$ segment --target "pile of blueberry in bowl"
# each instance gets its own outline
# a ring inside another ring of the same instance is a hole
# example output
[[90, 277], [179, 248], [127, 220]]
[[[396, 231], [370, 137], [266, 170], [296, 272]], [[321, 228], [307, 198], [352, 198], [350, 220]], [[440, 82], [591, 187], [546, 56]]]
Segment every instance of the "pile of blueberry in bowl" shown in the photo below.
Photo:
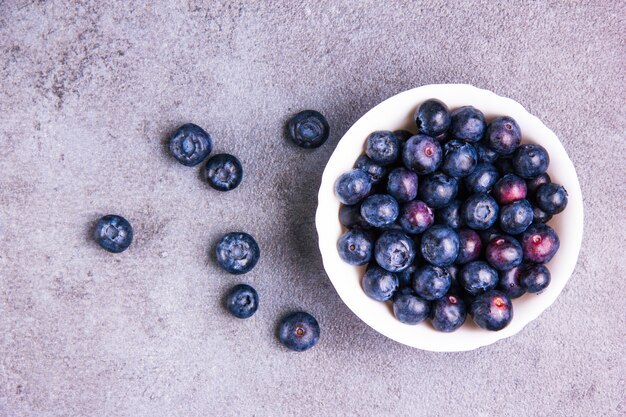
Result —
[[[373, 130], [362, 136], [361, 152], [352, 168], [335, 177], [333, 192], [340, 204], [338, 214], [341, 230], [335, 249], [342, 261], [358, 269], [360, 291], [370, 299], [387, 304], [387, 308], [380, 312], [406, 325], [427, 326], [436, 332], [451, 333], [465, 327], [482, 334], [505, 329], [514, 321], [515, 299], [541, 296], [551, 283], [551, 270], [547, 265], [559, 250], [561, 242], [550, 220], [568, 207], [568, 191], [548, 174], [550, 154], [541, 144], [524, 142], [522, 129], [514, 117], [507, 114], [485, 114], [473, 105], [449, 106], [439, 99], [426, 99], [414, 104], [411, 113], [411, 123], [398, 130]], [[440, 350], [466, 350], [462, 348], [444, 348]], [[388, 329], [373, 326], [384, 334]], [[404, 332], [411, 332], [410, 326], [404, 326]], [[476, 347], [487, 343], [476, 342]]]

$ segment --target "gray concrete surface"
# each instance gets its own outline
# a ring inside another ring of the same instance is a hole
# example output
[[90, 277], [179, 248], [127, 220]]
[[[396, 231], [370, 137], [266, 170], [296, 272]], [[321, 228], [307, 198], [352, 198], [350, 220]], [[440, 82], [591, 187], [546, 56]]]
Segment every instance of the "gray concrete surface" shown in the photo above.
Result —
[[[625, 359], [624, 148], [626, 89], [626, 5], [620, 1], [584, 1], [448, 2], [437, 0], [422, 2], [232, 2], [210, 1], [129, 2], [0, 0], [0, 416], [598, 416], [624, 416]], [[316, 246], [314, 216], [317, 186], [325, 163], [343, 132], [371, 106], [398, 92], [427, 83], [466, 82], [518, 100], [557, 133], [578, 169], [585, 199], [585, 239], [576, 271], [557, 302], [518, 335], [486, 348], [459, 354], [436, 354], [403, 347], [370, 330], [342, 304], [325, 275]], [[214, 134], [216, 150], [238, 154], [246, 167], [244, 183], [232, 193], [217, 193], [200, 180], [199, 169], [180, 166], [164, 152], [164, 138], [174, 127], [191, 120]], [[256, 235], [264, 253], [256, 270], [236, 278], [220, 271], [207, 253], [221, 233], [242, 229]], [[279, 316], [296, 307], [317, 315], [323, 330], [320, 345], [305, 354], [289, 353], [278, 344], [273, 334]], [[333, 132], [327, 144], [316, 151], [305, 151], [286, 144], [280, 130], [289, 113], [315, 107], [328, 116]], [[129, 251], [115, 257], [98, 248], [88, 236], [95, 218], [109, 212], [124, 214], [135, 226], [136, 240]], [[220, 305], [224, 291], [236, 282], [252, 283], [261, 292], [261, 310], [244, 322], [230, 317]]]

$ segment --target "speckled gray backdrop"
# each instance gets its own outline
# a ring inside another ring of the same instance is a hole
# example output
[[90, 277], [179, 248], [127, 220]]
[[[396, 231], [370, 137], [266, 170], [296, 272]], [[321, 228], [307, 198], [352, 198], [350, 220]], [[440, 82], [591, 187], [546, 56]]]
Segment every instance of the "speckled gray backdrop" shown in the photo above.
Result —
[[[626, 5], [620, 1], [518, 1], [508, 5], [491, 2], [401, 2], [351, 1], [268, 2], [164, 1], [149, 5], [124, 1], [0, 1], [0, 417], [8, 416], [496, 416], [624, 416], [625, 356], [624, 167]], [[425, 83], [466, 82], [516, 99], [557, 133], [577, 167], [585, 199], [585, 240], [576, 271], [556, 303], [517, 336], [469, 353], [438, 354], [406, 348], [372, 331], [343, 305], [323, 271], [313, 220], [321, 171], [343, 132], [373, 105], [396, 93]], [[163, 149], [167, 132], [191, 120], [213, 133], [216, 151], [236, 153], [245, 165], [245, 179], [238, 189], [227, 194], [210, 190], [200, 177], [200, 169], [178, 165]], [[255, 271], [237, 278], [218, 270], [208, 252], [222, 232], [244, 229], [257, 237], [264, 254]], [[323, 334], [319, 345], [305, 354], [289, 353], [277, 343], [273, 333], [279, 316], [294, 308], [309, 310], [320, 320]], [[317, 151], [303, 151], [285, 142], [281, 129], [289, 113], [312, 107], [327, 115], [333, 130], [329, 141]], [[116, 256], [104, 252], [89, 239], [89, 229], [97, 217], [108, 212], [124, 214], [136, 228], [136, 239], [129, 251]], [[261, 308], [253, 318], [243, 321], [230, 317], [220, 305], [225, 289], [241, 281], [253, 284], [261, 295]]]

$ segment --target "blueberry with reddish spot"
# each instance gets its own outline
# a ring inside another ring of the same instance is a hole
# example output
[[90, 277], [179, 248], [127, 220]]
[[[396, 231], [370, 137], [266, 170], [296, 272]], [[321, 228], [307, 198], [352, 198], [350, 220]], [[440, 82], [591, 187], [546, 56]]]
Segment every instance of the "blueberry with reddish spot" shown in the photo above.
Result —
[[557, 214], [563, 211], [567, 205], [568, 199], [567, 191], [560, 185], [553, 183], [549, 183], [540, 186], [536, 193], [536, 205], [545, 212], [550, 215]]
[[532, 178], [545, 173], [549, 165], [550, 159], [546, 149], [540, 145], [534, 144], [524, 144], [517, 149], [512, 159], [513, 166], [515, 170], [516, 174], [524, 178]]
[[527, 189], [526, 182], [521, 178], [513, 174], [507, 174], [497, 181], [492, 190], [492, 194], [498, 203], [502, 205], [507, 205], [519, 200], [525, 199], [527, 195]]
[[459, 247], [459, 239], [457, 234], [452, 228], [441, 225], [436, 225], [431, 227], [423, 233], [421, 240], [421, 252], [424, 259], [433, 265], [443, 267], [450, 265], [454, 262], [458, 255]]
[[281, 322], [278, 329], [278, 339], [286, 348], [299, 352], [305, 351], [316, 345], [320, 336], [320, 326], [316, 319], [308, 313], [300, 311], [291, 314], [285, 317]]
[[483, 113], [479, 110], [471, 106], [465, 106], [456, 109], [452, 113], [452, 118], [450, 128], [451, 135], [456, 139], [468, 142], [478, 142], [483, 136], [486, 125]]
[[225, 301], [226, 307], [231, 314], [238, 318], [243, 319], [251, 317], [258, 309], [259, 300], [257, 291], [251, 286], [244, 284], [240, 284], [233, 287], [228, 293]]
[[418, 191], [418, 175], [402, 166], [391, 171], [387, 179], [387, 192], [399, 202], [407, 202], [415, 199]]
[[527, 188], [527, 192], [529, 196], [534, 196], [540, 186], [544, 184], [551, 183], [551, 177], [546, 173], [534, 177], [526, 180]]
[[418, 234], [423, 232], [429, 228], [434, 222], [434, 214], [432, 209], [425, 203], [419, 200], [414, 200], [403, 205], [402, 204], [398, 221], [404, 231], [411, 234]]
[[534, 263], [545, 263], [549, 262], [559, 249], [560, 241], [557, 234], [550, 226], [543, 224], [533, 224], [523, 233], [520, 241], [523, 251], [524, 259]]
[[229, 191], [236, 188], [241, 183], [243, 176], [243, 170], [241, 162], [235, 156], [228, 154], [217, 154], [210, 158], [206, 165], [205, 170], [206, 177], [211, 187], [219, 191]]
[[499, 216], [500, 228], [506, 233], [513, 235], [519, 234], [525, 231], [527, 228], [533, 221], [534, 216], [532, 207], [528, 200], [523, 199], [514, 202], [514, 203], [501, 207]]
[[451, 283], [451, 279], [449, 273], [445, 268], [429, 265], [424, 265], [417, 268], [413, 276], [413, 289], [420, 297], [430, 301], [438, 299], [444, 296], [449, 290]]
[[351, 229], [346, 232], [339, 238], [337, 246], [340, 257], [347, 263], [353, 265], [363, 265], [367, 263], [371, 260], [374, 245], [373, 240], [370, 234], [364, 231], [357, 229]]
[[457, 195], [458, 189], [458, 183], [456, 179], [440, 172], [438, 172], [427, 176], [422, 180], [418, 194], [419, 198], [428, 204], [431, 208], [435, 209], [443, 207], [451, 203]]
[[342, 225], [348, 228], [355, 228], [367, 229], [371, 227], [362, 217], [360, 211], [360, 205], [342, 205], [339, 211], [339, 220]]
[[366, 155], [379, 165], [385, 166], [395, 162], [398, 158], [400, 150], [400, 145], [398, 140], [394, 133], [390, 131], [374, 131], [366, 138]]
[[341, 175], [337, 180], [335, 184], [335, 194], [342, 204], [351, 205], [359, 202], [369, 195], [372, 185], [372, 181], [369, 175], [360, 169], [354, 169]]
[[192, 123], [188, 123], [181, 126], [169, 139], [169, 149], [171, 154], [182, 164], [188, 166], [195, 166], [202, 162], [210, 153], [212, 149], [212, 140], [210, 135], [200, 127]]
[[325, 117], [317, 111], [311, 110], [305, 110], [297, 114], [291, 118], [287, 125], [287, 130], [289, 138], [298, 146], [305, 148], [316, 148], [325, 143], [329, 136], [329, 125]]
[[377, 184], [381, 182], [387, 174], [387, 168], [380, 165], [376, 163], [372, 160], [366, 155], [361, 155], [356, 162], [356, 168], [360, 169], [368, 174], [373, 184]]
[[389, 195], [385, 194], [375, 194], [366, 198], [361, 205], [361, 214], [367, 223], [375, 227], [381, 227], [393, 223], [397, 218], [399, 214], [399, 205], [395, 199]]
[[395, 317], [402, 323], [413, 325], [420, 323], [428, 317], [430, 312], [429, 302], [411, 293], [400, 293], [393, 297], [393, 312]]
[[520, 298], [526, 291], [520, 284], [520, 278], [522, 269], [524, 265], [519, 266], [506, 271], [501, 271], [499, 274], [499, 280], [498, 284], [497, 289], [502, 292], [506, 295], [511, 299]]
[[451, 121], [451, 116], [448, 107], [442, 101], [435, 99], [429, 99], [421, 104], [415, 111], [414, 118], [418, 131], [419, 132], [433, 137], [442, 134], [449, 128]]
[[441, 170], [447, 174], [454, 177], [463, 177], [469, 175], [476, 167], [478, 160], [477, 152], [471, 144], [460, 140], [453, 140], [446, 143], [443, 147], [443, 162], [442, 160]]
[[485, 134], [485, 141], [488, 146], [501, 155], [512, 155], [518, 148], [521, 142], [521, 129], [515, 120], [508, 116], [503, 116], [495, 119], [488, 125]]
[[465, 303], [459, 296], [452, 294], [448, 294], [442, 298], [433, 302], [431, 310], [431, 325], [437, 330], [443, 332], [452, 332], [456, 330], [466, 321], [467, 311]]
[[501, 330], [507, 326], [511, 321], [513, 317], [513, 307], [509, 298], [504, 294], [496, 290], [493, 290], [478, 296], [472, 303], [470, 307], [470, 314], [477, 325], [485, 330], [496, 331]]
[[487, 163], [479, 163], [472, 173], [471, 173], [462, 180], [465, 187], [470, 194], [479, 193], [487, 193], [491, 191], [494, 185], [500, 177], [498, 170], [491, 164]]
[[431, 173], [438, 169], [442, 162], [442, 149], [440, 145], [436, 140], [429, 136], [419, 134], [410, 138], [406, 143], [402, 151], [402, 159], [406, 167], [419, 175], [423, 175]]
[[131, 225], [124, 217], [116, 215], [107, 215], [99, 219], [94, 229], [93, 234], [95, 240], [100, 246], [109, 252], [114, 253], [120, 253], [126, 250], [132, 242], [134, 233]]
[[459, 283], [468, 294], [475, 296], [483, 293], [496, 287], [498, 283], [498, 274], [496, 270], [484, 261], [473, 261], [464, 265], [459, 272], [458, 279]]
[[374, 251], [375, 258], [379, 266], [388, 271], [393, 272], [398, 272], [408, 268], [414, 262], [416, 251], [415, 243], [410, 237], [403, 233], [398, 231], [385, 231], [376, 241]]
[[464, 264], [478, 259], [482, 251], [482, 247], [483, 247], [481, 239], [477, 232], [471, 229], [465, 228], [458, 231], [459, 239], [459, 253], [455, 261], [457, 264]]
[[460, 216], [460, 212], [462, 203], [460, 200], [454, 200], [449, 204], [442, 208], [436, 211], [435, 217], [436, 223], [448, 226], [454, 229], [457, 229], [463, 225], [462, 220]]
[[521, 264], [523, 259], [523, 252], [521, 244], [513, 237], [505, 235], [499, 235], [492, 238], [485, 248], [485, 257], [489, 264], [499, 271], [504, 271], [509, 270]]
[[399, 285], [398, 278], [396, 274], [388, 271], [376, 265], [370, 265], [362, 278], [362, 287], [367, 296], [377, 301], [386, 301], [392, 298]]
[[534, 265], [529, 265], [522, 269], [520, 277], [520, 286], [530, 293], [538, 293], [542, 291], [547, 287], [548, 287], [551, 281], [551, 276], [550, 272], [546, 266], [541, 264], [536, 264]]
[[484, 230], [488, 229], [495, 224], [498, 218], [499, 208], [495, 200], [487, 194], [483, 193], [477, 193], [466, 199], [461, 209], [461, 217], [465, 225], [476, 230]]

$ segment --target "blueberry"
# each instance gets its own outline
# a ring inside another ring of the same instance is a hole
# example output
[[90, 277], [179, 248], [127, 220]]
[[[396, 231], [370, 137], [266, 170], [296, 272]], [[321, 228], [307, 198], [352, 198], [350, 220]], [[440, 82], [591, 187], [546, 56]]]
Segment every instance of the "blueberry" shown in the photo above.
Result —
[[447, 131], [443, 133], [433, 137], [435, 138], [434, 139], [443, 147], [444, 144], [448, 142], [451, 138]]
[[549, 183], [540, 186], [536, 194], [536, 204], [541, 210], [550, 215], [557, 214], [564, 210], [568, 201], [568, 194], [564, 187], [554, 183]]
[[447, 106], [439, 100], [435, 99], [429, 99], [421, 104], [415, 111], [414, 118], [417, 128], [420, 133], [432, 136], [436, 136], [445, 132], [451, 124], [451, 116]]
[[477, 230], [484, 230], [488, 229], [495, 224], [498, 218], [499, 208], [495, 200], [487, 194], [481, 193], [477, 193], [466, 199], [461, 209], [461, 217], [467, 227]]
[[509, 298], [501, 292], [493, 290], [477, 297], [472, 303], [470, 307], [470, 313], [475, 323], [481, 328], [492, 331], [497, 331], [503, 329], [509, 324], [513, 317], [513, 307]]
[[375, 194], [366, 198], [361, 205], [361, 215], [369, 224], [375, 227], [381, 227], [393, 223], [397, 218], [399, 214], [399, 207], [397, 201], [389, 195], [383, 194]]
[[485, 257], [491, 266], [500, 271], [504, 271], [509, 270], [521, 264], [523, 259], [523, 252], [521, 244], [513, 237], [505, 235], [499, 235], [492, 238], [485, 248]]
[[395, 130], [393, 133], [395, 134], [399, 142], [401, 149], [411, 136], [415, 135], [409, 131], [405, 130]]
[[434, 220], [434, 214], [431, 208], [425, 203], [419, 200], [415, 200], [403, 205], [400, 210], [399, 223], [405, 232], [413, 234], [418, 234], [423, 232], [433, 224]]
[[390, 131], [375, 131], [368, 136], [366, 140], [366, 152], [367, 156], [380, 165], [384, 166], [395, 162], [398, 158], [400, 150], [400, 145], [398, 140], [394, 133]]
[[341, 258], [347, 263], [354, 265], [362, 265], [368, 263], [372, 257], [373, 244], [373, 240], [367, 232], [357, 229], [352, 229], [343, 234], [338, 241], [338, 251]]
[[521, 274], [519, 279], [521, 287], [530, 293], [538, 293], [544, 290], [550, 284], [551, 278], [550, 271], [544, 265], [538, 264], [536, 265], [529, 265], [522, 269]]
[[355, 227], [365, 229], [372, 227], [362, 218], [360, 211], [360, 205], [342, 205], [339, 212], [339, 220], [342, 225], [348, 228], [353, 228]]
[[440, 172], [426, 176], [422, 181], [418, 193], [420, 199], [428, 204], [430, 207], [435, 209], [443, 207], [451, 203], [457, 195], [458, 189], [458, 183], [456, 179]]
[[467, 312], [466, 306], [463, 300], [456, 295], [448, 294], [442, 298], [433, 302], [431, 312], [431, 325], [437, 330], [443, 332], [452, 332], [459, 328], [466, 320]]
[[532, 178], [544, 174], [547, 170], [550, 161], [548, 153], [541, 145], [533, 144], [524, 144], [517, 149], [512, 159], [513, 166], [517, 175], [518, 175], [524, 178]]
[[402, 154], [402, 158], [405, 166], [419, 175], [423, 175], [431, 173], [438, 169], [442, 162], [442, 150], [440, 145], [436, 140], [429, 136], [419, 134], [412, 137], [408, 140], [403, 148]]
[[495, 225], [489, 228], [478, 232], [480, 236], [482, 242], [484, 247], [485, 246], [489, 244], [489, 243], [495, 236], [504, 234], [500, 228]]
[[189, 123], [181, 126], [169, 139], [169, 149], [171, 154], [182, 164], [188, 166], [195, 166], [202, 162], [210, 153], [212, 149], [212, 140], [210, 135], [197, 125]]
[[368, 174], [373, 184], [377, 184], [381, 182], [387, 174], [387, 168], [380, 165], [371, 160], [367, 155], [361, 155], [356, 162], [356, 168], [360, 169]]
[[325, 117], [319, 112], [312, 110], [306, 110], [296, 114], [291, 118], [287, 125], [288, 137], [298, 146], [305, 148], [316, 148], [325, 143], [329, 136], [329, 125]]
[[225, 270], [232, 274], [241, 274], [246, 273], [253, 269], [260, 257], [260, 250], [258, 244], [252, 236], [246, 233], [240, 232], [233, 232], [224, 235], [220, 240], [216, 246], [216, 255], [218, 264]]
[[454, 200], [449, 204], [444, 207], [439, 209], [436, 213], [435, 218], [438, 224], [442, 224], [450, 227], [454, 229], [457, 229], [462, 226], [462, 221], [460, 216], [460, 212], [462, 203], [460, 200]]
[[463, 183], [470, 194], [478, 193], [487, 193], [491, 191], [494, 185], [500, 177], [498, 170], [491, 164], [487, 163], [479, 163], [474, 170], [474, 171], [464, 178]]
[[304, 312], [295, 312], [285, 317], [280, 323], [278, 330], [278, 337], [280, 342], [289, 349], [299, 352], [305, 351], [316, 345], [320, 336], [320, 327], [316, 319], [308, 313]]
[[492, 193], [497, 202], [502, 205], [507, 205], [519, 200], [525, 199], [527, 195], [527, 189], [526, 182], [521, 178], [512, 174], [507, 174], [497, 181], [493, 188]]
[[500, 155], [509, 155], [513, 154], [521, 143], [521, 131], [519, 126], [513, 118], [507, 116], [503, 116], [495, 119], [488, 125], [485, 134], [485, 138], [486, 144]]
[[335, 184], [335, 193], [340, 202], [347, 205], [356, 204], [365, 198], [370, 192], [372, 184], [371, 177], [360, 169], [354, 169], [341, 175], [337, 180]]
[[462, 267], [459, 273], [458, 280], [461, 285], [468, 294], [475, 296], [484, 293], [496, 287], [499, 278], [497, 271], [484, 261], [474, 261], [466, 264]]
[[501, 207], [499, 217], [500, 227], [505, 233], [513, 235], [519, 234], [525, 231], [530, 224], [532, 223], [534, 214], [533, 213], [533, 209], [530, 203], [526, 199], [516, 201], [508, 205]]
[[94, 238], [102, 248], [112, 253], [119, 253], [124, 251], [131, 245], [133, 238], [133, 229], [131, 225], [126, 219], [121, 216], [115, 215], [107, 215], [99, 219], [95, 227], [93, 234]]
[[502, 175], [510, 174], [515, 172], [514, 169], [511, 159], [506, 157], [501, 157], [494, 161], [493, 164], [500, 173]]
[[560, 241], [557, 234], [550, 226], [543, 224], [533, 224], [523, 233], [520, 241], [522, 246], [524, 259], [530, 262], [537, 263], [545, 263], [549, 262], [558, 250], [560, 245]]
[[477, 153], [474, 147], [469, 143], [458, 140], [453, 140], [446, 143], [443, 147], [443, 161], [440, 169], [447, 174], [454, 177], [463, 177], [471, 174], [476, 167], [478, 159]]
[[484, 163], [492, 164], [499, 158], [499, 154], [492, 149], [487, 146], [486, 144], [482, 142], [475, 143], [474, 146], [476, 149], [478, 157], [478, 163]]
[[398, 278], [396, 274], [388, 271], [376, 265], [371, 265], [365, 273], [362, 279], [362, 287], [367, 296], [377, 301], [386, 301], [392, 298], [399, 285]]
[[418, 188], [418, 176], [413, 172], [403, 167], [399, 167], [390, 172], [387, 181], [387, 192], [399, 202], [406, 202], [416, 199]]
[[424, 258], [430, 263], [436, 266], [446, 266], [451, 265], [458, 256], [459, 248], [459, 238], [457, 234], [452, 228], [441, 225], [434, 225], [423, 233], [421, 241], [421, 252]]
[[397, 294], [393, 300], [393, 312], [395, 317], [402, 323], [414, 325], [419, 323], [426, 319], [430, 312], [430, 307], [427, 301], [413, 294]]
[[444, 296], [449, 290], [451, 283], [451, 279], [447, 270], [440, 267], [429, 265], [424, 265], [417, 268], [413, 276], [413, 290], [421, 297], [430, 301], [438, 299]]
[[415, 262], [405, 269], [396, 273], [399, 283], [399, 287], [401, 290], [407, 288], [411, 289], [412, 293], [412, 282], [413, 274], [417, 267]]
[[228, 294], [226, 298], [226, 307], [232, 315], [238, 318], [244, 319], [252, 316], [257, 311], [259, 302], [257, 291], [251, 286], [244, 284], [240, 284], [233, 287]]
[[464, 264], [478, 259], [482, 251], [482, 247], [483, 247], [481, 239], [477, 232], [471, 229], [464, 228], [458, 231], [459, 241], [459, 253], [455, 261], [457, 264]]
[[206, 177], [210, 186], [219, 191], [228, 191], [234, 189], [241, 183], [243, 175], [243, 169], [241, 163], [235, 156], [228, 154], [217, 154], [210, 158], [205, 168]]
[[533, 223], [547, 223], [553, 216], [545, 212], [538, 207], [537, 206], [533, 206]]
[[541, 185], [552, 182], [550, 176], [546, 173], [534, 177], [526, 180], [527, 188], [528, 195], [534, 196]]
[[506, 271], [501, 271], [499, 274], [500, 277], [497, 289], [502, 292], [506, 295], [511, 299], [518, 298], [525, 294], [526, 290], [520, 286], [520, 278], [523, 265], [519, 266]]
[[385, 231], [376, 241], [374, 251], [375, 258], [379, 266], [390, 272], [399, 272], [409, 267], [413, 262], [415, 258], [416, 248], [413, 240], [404, 233], [396, 231]]
[[471, 106], [465, 106], [457, 109], [452, 112], [452, 119], [450, 128], [450, 132], [455, 139], [457, 139], [469, 142], [478, 142], [483, 136], [486, 124], [483, 113], [479, 110]]

